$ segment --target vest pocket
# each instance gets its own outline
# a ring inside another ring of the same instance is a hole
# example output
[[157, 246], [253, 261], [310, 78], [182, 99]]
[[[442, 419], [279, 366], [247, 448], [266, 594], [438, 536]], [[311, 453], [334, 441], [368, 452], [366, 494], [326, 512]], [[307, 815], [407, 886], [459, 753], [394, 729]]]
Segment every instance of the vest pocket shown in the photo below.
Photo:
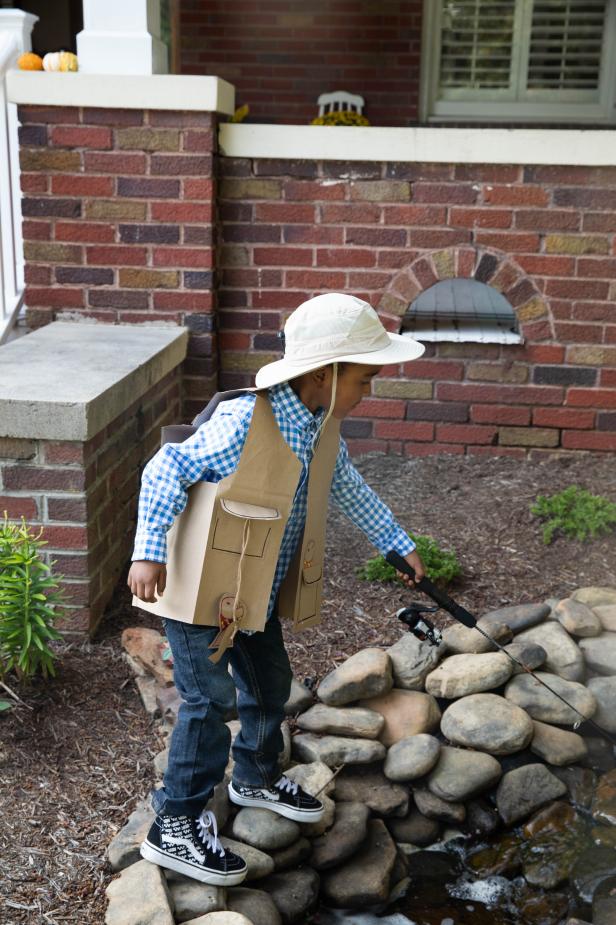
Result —
[[245, 531], [245, 526], [248, 522], [248, 536], [244, 554], [250, 557], [263, 558], [266, 552], [268, 540], [271, 532], [271, 521], [280, 519], [280, 514], [277, 509], [261, 507], [244, 503], [234, 502], [229, 499], [221, 499], [220, 509], [217, 513], [212, 540], [212, 548], [225, 552], [241, 555], [246, 538]]
[[297, 625], [301, 625], [304, 621], [314, 619], [317, 613], [319, 597], [320, 582], [322, 575], [322, 565], [306, 566], [302, 570], [302, 578], [299, 590], [300, 599], [299, 604], [299, 616], [297, 621]]

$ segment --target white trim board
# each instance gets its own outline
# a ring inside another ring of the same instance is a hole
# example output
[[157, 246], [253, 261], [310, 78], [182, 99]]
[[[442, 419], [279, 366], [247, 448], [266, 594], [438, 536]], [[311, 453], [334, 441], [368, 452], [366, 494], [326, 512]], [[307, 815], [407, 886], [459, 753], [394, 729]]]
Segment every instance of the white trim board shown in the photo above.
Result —
[[77, 73], [58, 73], [12, 70], [6, 74], [7, 95], [10, 102], [26, 105], [116, 108], [216, 112], [228, 115], [233, 114], [235, 107], [235, 88], [223, 79], [213, 76], [187, 75], [129, 75]]
[[299, 125], [277, 125], [224, 123], [219, 128], [220, 151], [224, 156], [242, 158], [262, 158], [312, 160], [507, 164], [607, 166], [616, 165], [616, 130], [587, 130], [463, 128], [346, 127]]

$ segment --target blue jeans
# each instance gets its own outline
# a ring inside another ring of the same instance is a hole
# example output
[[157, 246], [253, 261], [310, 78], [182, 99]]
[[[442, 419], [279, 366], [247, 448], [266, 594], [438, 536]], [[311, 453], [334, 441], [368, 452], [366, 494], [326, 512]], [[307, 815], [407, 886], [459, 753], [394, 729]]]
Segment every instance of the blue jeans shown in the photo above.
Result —
[[289, 697], [292, 674], [278, 618], [272, 615], [267, 622], [264, 631], [249, 635], [240, 632], [216, 665], [209, 660], [212, 650], [208, 647], [218, 632], [218, 627], [200, 626], [164, 619], [163, 624], [173, 656], [175, 684], [182, 698], [176, 725], [171, 738], [169, 760], [162, 787], [152, 793], [152, 807], [159, 814], [198, 816], [212, 795], [214, 788], [223, 778], [228, 759], [231, 735], [225, 721], [236, 705], [241, 725], [232, 750], [235, 763], [233, 777], [235, 783], [255, 787], [269, 787], [280, 776], [279, 755], [283, 748], [281, 725], [284, 715], [284, 705]]

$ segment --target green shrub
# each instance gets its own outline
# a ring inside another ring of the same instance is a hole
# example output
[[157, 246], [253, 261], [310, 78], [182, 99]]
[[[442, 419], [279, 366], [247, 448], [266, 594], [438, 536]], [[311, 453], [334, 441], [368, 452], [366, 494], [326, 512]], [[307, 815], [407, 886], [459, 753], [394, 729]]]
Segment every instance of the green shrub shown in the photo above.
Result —
[[[431, 536], [416, 536], [409, 534], [410, 538], [416, 543], [417, 551], [425, 567], [427, 577], [433, 581], [445, 585], [461, 574], [461, 568], [457, 559], [455, 552], [443, 550]], [[397, 579], [397, 571], [380, 555], [371, 559], [355, 570], [357, 575], [361, 580], [378, 581], [392, 581]]]
[[55, 655], [48, 642], [61, 637], [53, 626], [62, 597], [50, 568], [41, 558], [41, 548], [47, 543], [41, 537], [41, 532], [34, 534], [23, 518], [21, 524], [10, 523], [6, 514], [0, 524], [0, 679], [13, 670], [19, 678], [30, 678], [40, 671], [46, 677], [55, 674], [54, 663]]
[[611, 532], [616, 526], [616, 505], [603, 496], [595, 495], [577, 485], [573, 485], [551, 496], [539, 495], [530, 509], [531, 513], [545, 521], [542, 530], [544, 543], [550, 544], [557, 532], [581, 541]]

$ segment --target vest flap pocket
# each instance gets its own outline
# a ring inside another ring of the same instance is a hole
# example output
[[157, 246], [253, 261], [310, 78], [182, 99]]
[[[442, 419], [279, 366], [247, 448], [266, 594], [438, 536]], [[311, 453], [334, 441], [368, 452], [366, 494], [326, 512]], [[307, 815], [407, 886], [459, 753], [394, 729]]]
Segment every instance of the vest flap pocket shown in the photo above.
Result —
[[305, 566], [303, 569], [303, 579], [306, 584], [311, 584], [320, 580], [322, 575], [322, 569], [321, 565], [315, 565], [311, 566]]
[[222, 507], [227, 513], [240, 518], [255, 520], [276, 520], [281, 518], [280, 512], [275, 508], [269, 508], [223, 498], [220, 501]]

